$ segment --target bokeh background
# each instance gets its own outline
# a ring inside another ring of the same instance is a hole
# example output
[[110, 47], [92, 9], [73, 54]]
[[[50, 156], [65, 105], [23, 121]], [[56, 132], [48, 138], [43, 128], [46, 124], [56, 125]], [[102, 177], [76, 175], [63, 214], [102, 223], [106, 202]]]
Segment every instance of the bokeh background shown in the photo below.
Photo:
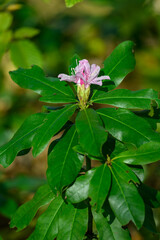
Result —
[[[16, 69], [18, 67], [29, 67], [34, 64], [41, 66], [47, 75], [56, 76], [60, 73], [67, 73], [70, 58], [76, 53], [82, 58], [86, 58], [92, 63], [102, 65], [105, 59], [120, 42], [127, 40], [131, 40], [135, 42], [136, 70], [128, 76], [118, 88], [127, 88], [131, 90], [136, 90], [144, 88], [152, 88], [156, 90], [160, 90], [160, 0], [84, 0], [71, 8], [66, 8], [64, 0], [27, 0], [23, 1], [9, 0], [0, 0], [0, 146], [7, 142], [22, 123], [26, 117], [33, 113], [41, 111], [42, 107], [42, 103], [38, 102], [38, 96], [29, 90], [22, 89], [13, 82], [9, 76], [9, 71]], [[14, 230], [9, 229], [10, 216], [14, 213], [18, 206], [32, 198], [37, 188], [45, 182], [45, 172], [47, 167], [46, 150], [38, 158], [34, 159], [30, 153], [22, 157], [17, 157], [13, 164], [7, 169], [0, 167], [0, 236], [5, 240], [25, 240], [35, 226], [36, 217], [32, 222], [28, 228], [18, 233]], [[160, 162], [145, 167], [145, 183], [155, 188], [160, 190]], [[133, 226], [130, 226], [133, 240], [159, 240], [158, 236], [142, 228], [138, 233]], [[154, 214], [158, 229], [160, 232], [160, 209], [155, 209]]]

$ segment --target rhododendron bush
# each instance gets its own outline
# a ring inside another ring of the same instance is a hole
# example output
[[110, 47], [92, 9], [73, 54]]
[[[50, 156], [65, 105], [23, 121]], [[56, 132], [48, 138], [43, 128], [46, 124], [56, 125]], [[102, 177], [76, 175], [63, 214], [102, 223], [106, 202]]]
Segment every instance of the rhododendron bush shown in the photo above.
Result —
[[[45, 103], [45, 111], [34, 114], [27, 118], [21, 127], [9, 142], [0, 148], [0, 163], [7, 168], [14, 160], [17, 155], [23, 155], [32, 150], [33, 157], [38, 156], [50, 143], [48, 154], [47, 184], [40, 187], [36, 193], [33, 199], [21, 206], [13, 216], [11, 220], [10, 226], [22, 230], [29, 224], [40, 207], [46, 205], [45, 211], [38, 219], [35, 229], [28, 239], [41, 240], [81, 240], [85, 239], [116, 240], [131, 240], [128, 225], [131, 221], [139, 229], [144, 227], [155, 233], [156, 229], [152, 209], [160, 206], [160, 193], [144, 184], [144, 172], [143, 165], [155, 162], [160, 159], [160, 136], [156, 131], [159, 114], [160, 101], [157, 92], [151, 89], [133, 91], [117, 88], [127, 74], [134, 70], [135, 64], [133, 42], [127, 41], [117, 46], [110, 56], [105, 60], [102, 68], [95, 64], [91, 64], [85, 59], [81, 60], [77, 54], [72, 58], [68, 73], [60, 73], [57, 78], [46, 77], [42, 69], [37, 66], [27, 69], [20, 68], [10, 73], [11, 79], [23, 88], [32, 90], [41, 95], [40, 100]], [[52, 137], [59, 133], [58, 139], [51, 141]]]

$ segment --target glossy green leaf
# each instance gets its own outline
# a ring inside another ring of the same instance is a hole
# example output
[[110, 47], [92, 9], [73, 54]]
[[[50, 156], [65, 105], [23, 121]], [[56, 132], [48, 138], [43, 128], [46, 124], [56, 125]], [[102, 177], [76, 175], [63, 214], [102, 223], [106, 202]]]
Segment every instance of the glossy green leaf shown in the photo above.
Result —
[[101, 156], [102, 154], [102, 146], [107, 139], [107, 134], [104, 128], [101, 120], [97, 113], [92, 109], [90, 108], [86, 109], [83, 109], [85, 110], [79, 112], [77, 117], [76, 120], [76, 126], [79, 137], [79, 142], [83, 149], [88, 153], [94, 156]]
[[40, 51], [34, 43], [29, 40], [21, 40], [14, 42], [11, 44], [10, 51], [11, 58], [13, 62], [16, 67], [22, 67], [27, 68], [33, 65], [37, 64], [38, 66], [42, 66], [43, 64], [42, 56]]
[[78, 157], [78, 156], [76, 152], [72, 149], [74, 145], [76, 145], [78, 141], [76, 130], [74, 124], [69, 131], [66, 134], [56, 145], [53, 149], [49, 156], [48, 161], [47, 179], [50, 186], [54, 191], [57, 190], [61, 191], [63, 187], [73, 182], [78, 174], [82, 166], [84, 159], [83, 155]]
[[101, 117], [104, 122], [106, 130], [113, 136], [119, 140], [125, 143], [131, 143], [138, 147], [145, 143], [152, 141], [160, 139], [160, 135], [152, 130], [149, 124], [143, 119], [137, 116], [128, 110], [123, 109], [103, 108], [98, 110], [97, 111], [97, 112]]
[[45, 96], [40, 98], [40, 101], [50, 103], [73, 103], [77, 101], [74, 96], [70, 95], [72, 96], [67, 96], [63, 94], [55, 93], [53, 96], [53, 94], [50, 96]]
[[32, 145], [33, 138], [38, 130], [40, 128], [41, 128], [47, 115], [46, 113], [40, 113], [32, 115], [28, 118], [27, 118], [20, 128], [9, 142], [4, 145], [0, 148], [0, 164], [4, 165], [3, 166], [3, 167], [7, 167], [12, 163], [16, 156], [21, 150], [30, 148]]
[[18, 39], [29, 38], [36, 36], [38, 33], [39, 35], [40, 30], [35, 28], [29, 27], [24, 27], [17, 29], [14, 34], [14, 38]]
[[115, 168], [111, 168], [112, 176], [112, 186], [110, 191], [109, 200], [110, 205], [115, 215], [122, 225], [126, 225], [127, 224], [131, 221], [136, 225], [139, 230], [143, 224], [145, 215], [145, 212], [144, 203], [141, 197], [138, 192], [136, 187], [133, 183], [132, 181], [125, 181], [122, 177], [120, 173], [119, 175], [118, 168], [115, 172], [116, 166], [113, 167]]
[[117, 174], [121, 176], [121, 177], [124, 181], [129, 182], [132, 180], [135, 184], [138, 183], [140, 183], [139, 179], [137, 177], [133, 171], [125, 164], [120, 162], [112, 161], [112, 167]]
[[144, 181], [145, 175], [143, 167], [140, 165], [128, 165], [131, 169], [136, 175], [140, 180], [142, 183]]
[[93, 102], [97, 103], [106, 104], [122, 108], [135, 109], [150, 109], [151, 107], [151, 101], [158, 98], [158, 92], [155, 91], [151, 89], [148, 89], [136, 91], [131, 91], [127, 89], [116, 89], [116, 90], [108, 92], [98, 91], [96, 93], [91, 100]]
[[34, 196], [33, 199], [20, 206], [19, 208], [13, 216], [11, 220], [10, 227], [17, 227], [18, 231], [21, 230], [27, 226], [31, 221], [35, 215], [39, 208], [47, 204], [52, 201], [55, 197], [55, 196], [52, 191], [48, 185], [44, 185], [40, 187]]
[[8, 12], [0, 12], [0, 24], [1, 22], [0, 27], [0, 32], [2, 32], [6, 30], [10, 27], [11, 24], [13, 19], [12, 15]]
[[41, 153], [45, 148], [48, 144], [51, 138], [60, 130], [73, 114], [75, 111], [77, 107], [76, 105], [69, 105], [64, 108], [53, 112], [51, 112], [48, 114], [44, 124], [41, 129], [38, 130], [33, 140], [33, 155], [34, 157]]
[[77, 3], [82, 1], [84, 0], [65, 0], [66, 6], [70, 8], [71, 7], [72, 7]]
[[75, 96], [74, 95], [71, 89], [66, 82], [60, 82], [59, 79], [56, 78], [46, 77], [42, 69], [36, 65], [31, 68], [32, 69], [27, 69], [19, 68], [18, 70], [12, 71], [11, 70], [10, 75], [13, 81], [14, 81], [21, 87], [26, 89], [30, 89], [43, 96], [45, 96], [51, 98], [52, 95], [55, 100], [57, 99], [55, 98], [59, 96], [59, 95], [64, 98], [68, 98], [66, 97], [72, 98]]
[[88, 198], [89, 190], [89, 185], [92, 178], [94, 174], [96, 169], [91, 169], [93, 170], [89, 170], [86, 174], [79, 177], [78, 177], [73, 185], [67, 189], [66, 194], [67, 200], [71, 202], [72, 203], [78, 203], [83, 201], [87, 199]]
[[112, 220], [109, 221], [102, 213], [103, 212], [96, 212], [94, 208], [92, 210], [93, 216], [96, 226], [97, 229], [99, 234], [99, 239], [102, 240], [131, 240], [131, 238], [128, 230], [127, 229], [123, 229], [120, 223], [116, 218]]
[[87, 230], [88, 216], [88, 208], [76, 208], [71, 204], [66, 205], [66, 204], [62, 207], [61, 214], [59, 218], [59, 230], [57, 238], [57, 240], [83, 240], [84, 238], [84, 236]]
[[135, 66], [134, 49], [133, 51], [134, 45], [134, 43], [130, 41], [125, 41], [118, 45], [111, 54], [104, 62], [104, 70], [103, 68], [104, 73], [110, 77], [111, 81], [115, 82], [115, 86], [118, 86], [126, 76], [129, 73], [134, 70]]
[[126, 162], [124, 163], [135, 165], [143, 165], [155, 162], [159, 160], [160, 158], [160, 143], [158, 142], [150, 142], [146, 143], [141, 146], [136, 150], [130, 151], [126, 151], [121, 153], [114, 158], [115, 161]]
[[39, 218], [37, 222], [35, 230], [30, 236], [28, 239], [29, 240], [46, 240], [55, 239], [55, 238], [58, 234], [59, 224], [58, 226], [59, 217], [61, 213], [62, 208], [65, 203], [61, 197], [59, 196], [52, 201], [47, 209]]
[[111, 174], [109, 169], [106, 163], [95, 169], [95, 171], [94, 174], [90, 182], [89, 189], [89, 196], [91, 199], [90, 205], [95, 206], [96, 211], [99, 211], [101, 208], [108, 194], [110, 188], [111, 182]]

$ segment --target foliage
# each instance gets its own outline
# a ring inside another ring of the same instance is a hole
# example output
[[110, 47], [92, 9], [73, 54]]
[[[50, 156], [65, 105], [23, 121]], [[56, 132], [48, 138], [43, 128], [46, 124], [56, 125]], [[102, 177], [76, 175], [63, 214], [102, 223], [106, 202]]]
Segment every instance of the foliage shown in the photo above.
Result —
[[77, 3], [83, 1], [81, 0], [65, 0], [66, 5], [67, 7], [71, 7], [75, 5]]
[[[150, 89], [133, 92], [125, 89], [115, 89], [130, 71], [134, 70], [135, 63], [133, 45], [131, 41], [121, 43], [104, 62], [104, 67], [101, 71], [101, 75], [106, 74], [111, 75], [111, 80], [104, 80], [102, 87], [91, 86], [91, 92], [88, 101], [82, 110], [79, 100], [75, 94], [76, 86], [71, 83], [61, 82], [55, 78], [46, 77], [44, 73], [40, 67], [34, 66], [30, 69], [20, 69], [10, 72], [11, 79], [24, 88], [30, 89], [41, 95], [40, 100], [51, 104], [57, 104], [57, 108], [48, 107], [46, 112], [35, 114], [28, 118], [9, 142], [0, 148], [0, 163], [5, 167], [9, 166], [17, 154], [21, 155], [23, 150], [28, 150], [32, 148], [33, 156], [39, 155], [49, 143], [52, 137], [63, 130], [62, 137], [50, 144], [48, 154], [47, 185], [41, 186], [31, 201], [21, 206], [13, 216], [11, 222], [11, 227], [17, 227], [19, 231], [27, 226], [41, 206], [49, 205], [46, 211], [39, 217], [35, 230], [28, 239], [54, 239], [55, 237], [59, 240], [68, 239], [72, 240], [76, 239], [83, 240], [85, 236], [91, 239], [98, 235], [100, 240], [108, 238], [113, 239], [126, 239], [131, 239], [128, 228], [128, 224], [131, 220], [139, 230], [143, 226], [152, 231], [156, 232], [152, 209], [160, 206], [160, 195], [158, 191], [148, 188], [142, 183], [143, 173], [142, 165], [154, 162], [159, 160], [160, 135], [155, 130], [155, 125], [150, 123], [144, 116], [143, 109], [148, 110], [147, 115], [154, 120], [154, 124], [158, 122], [155, 113], [159, 106], [158, 93]], [[97, 109], [94, 103], [106, 104], [111, 106]], [[73, 57], [70, 65], [76, 67], [77, 57]], [[96, 225], [97, 231], [93, 234], [92, 223], [93, 219]], [[92, 168], [93, 160], [98, 160], [99, 166]]]

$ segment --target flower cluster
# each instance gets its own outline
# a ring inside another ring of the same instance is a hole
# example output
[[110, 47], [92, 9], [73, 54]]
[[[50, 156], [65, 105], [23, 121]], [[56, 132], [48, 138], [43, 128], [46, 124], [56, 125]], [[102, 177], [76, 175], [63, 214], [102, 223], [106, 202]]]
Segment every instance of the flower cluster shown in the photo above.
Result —
[[98, 77], [100, 71], [100, 67], [98, 65], [94, 64], [90, 65], [88, 61], [89, 60], [84, 59], [79, 61], [79, 65], [74, 69], [74, 73], [76, 73], [72, 75], [60, 74], [59, 73], [58, 78], [60, 78], [60, 81], [64, 81], [73, 82], [77, 84], [78, 85], [84, 85], [85, 89], [89, 87], [91, 84], [95, 84], [101, 86], [102, 86], [102, 80], [109, 79], [111, 78], [108, 76], [104, 76]]
[[90, 93], [90, 85], [93, 84], [97, 85], [102, 86], [102, 80], [109, 79], [107, 80], [111, 80], [109, 76], [104, 76], [98, 77], [100, 71], [100, 67], [98, 65], [94, 64], [90, 65], [88, 61], [89, 60], [84, 59], [82, 60], [80, 60], [79, 63], [73, 71], [72, 75], [60, 74], [59, 73], [58, 78], [60, 78], [60, 81], [64, 81], [73, 82], [77, 84], [77, 95], [80, 102], [80, 108], [82, 109], [86, 108], [86, 104], [88, 100]]

